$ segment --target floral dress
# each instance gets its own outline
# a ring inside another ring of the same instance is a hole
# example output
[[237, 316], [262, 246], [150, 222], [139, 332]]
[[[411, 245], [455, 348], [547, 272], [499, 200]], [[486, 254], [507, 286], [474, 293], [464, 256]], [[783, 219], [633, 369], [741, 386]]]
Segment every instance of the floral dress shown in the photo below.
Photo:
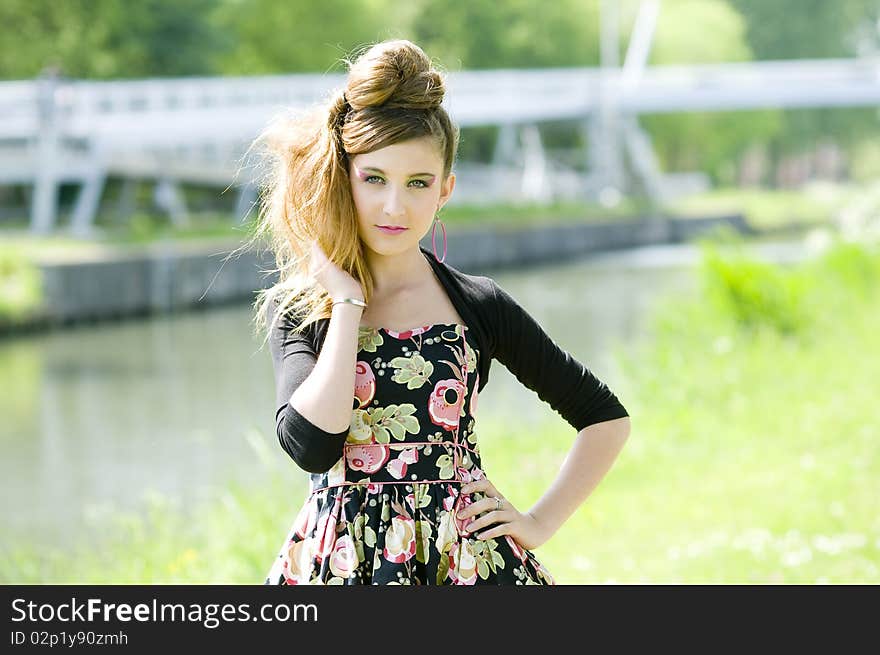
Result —
[[265, 584], [458, 584], [555, 584], [551, 575], [530, 550], [524, 549], [509, 535], [481, 541], [467, 531], [467, 525], [480, 516], [459, 520], [456, 512], [484, 497], [482, 493], [461, 494], [461, 485], [484, 477], [474, 427], [479, 385], [478, 352], [466, 341], [467, 327], [456, 323], [439, 323], [401, 332], [363, 326], [359, 328], [354, 407], [342, 458], [327, 472], [310, 475], [310, 492], [265, 579]]

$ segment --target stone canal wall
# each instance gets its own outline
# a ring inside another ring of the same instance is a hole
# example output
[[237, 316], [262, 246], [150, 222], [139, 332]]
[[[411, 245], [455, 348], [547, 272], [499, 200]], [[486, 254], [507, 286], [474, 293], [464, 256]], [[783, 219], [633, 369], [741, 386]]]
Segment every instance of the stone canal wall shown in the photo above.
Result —
[[[0, 331], [5, 331], [165, 312], [224, 303], [253, 301], [255, 290], [271, 285], [273, 278], [266, 272], [275, 265], [269, 253], [246, 250], [230, 255], [239, 243], [196, 246], [180, 242], [152, 246], [134, 251], [122, 249], [76, 261], [41, 262], [40, 266], [43, 283], [44, 307], [17, 327], [0, 323]], [[630, 248], [645, 245], [686, 241], [724, 225], [744, 234], [755, 233], [741, 215], [699, 219], [617, 220], [605, 223], [563, 224], [541, 224], [533, 227], [492, 224], [449, 230], [447, 263], [468, 273], [485, 274], [492, 270], [580, 257], [587, 253]], [[442, 254], [442, 232], [437, 230], [437, 251]], [[430, 233], [421, 243], [431, 249]]]

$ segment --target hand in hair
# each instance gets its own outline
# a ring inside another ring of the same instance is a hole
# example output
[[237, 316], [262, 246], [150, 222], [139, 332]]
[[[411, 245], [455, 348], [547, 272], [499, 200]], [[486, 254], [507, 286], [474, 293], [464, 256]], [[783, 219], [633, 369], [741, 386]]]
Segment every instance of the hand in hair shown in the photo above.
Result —
[[364, 299], [363, 288], [357, 280], [330, 260], [316, 239], [312, 245], [309, 272], [310, 277], [323, 287], [333, 299], [350, 298]]

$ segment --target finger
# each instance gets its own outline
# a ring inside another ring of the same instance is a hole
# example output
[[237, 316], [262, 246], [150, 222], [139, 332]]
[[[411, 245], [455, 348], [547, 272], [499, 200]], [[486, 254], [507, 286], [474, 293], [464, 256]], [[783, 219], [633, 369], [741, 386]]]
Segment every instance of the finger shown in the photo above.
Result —
[[510, 527], [511, 523], [501, 523], [476, 535], [478, 539], [482, 540], [494, 538], [502, 536], [506, 534], [510, 534]]
[[[472, 503], [465, 508], [459, 511], [457, 515], [459, 519], [465, 519], [475, 515], [490, 511], [500, 511], [494, 498], [494, 496], [481, 499]], [[506, 502], [502, 497], [502, 503], [506, 504]], [[504, 507], [501, 508], [503, 511]]]
[[488, 479], [484, 479], [472, 481], [464, 485], [462, 485], [461, 489], [462, 493], [472, 493], [476, 491], [482, 491], [486, 489], [489, 483]]
[[467, 526], [467, 530], [472, 533], [482, 529], [486, 526], [509, 521], [510, 517], [508, 513], [504, 511], [499, 511], [495, 510], [473, 521]]
[[490, 501], [482, 500], [474, 503], [457, 513], [457, 519], [463, 520], [480, 515], [487, 516], [486, 512], [499, 511], [503, 511], [498, 509], [497, 504], [492, 500]]
[[462, 492], [466, 493], [483, 492], [486, 496], [500, 495], [489, 479], [484, 478], [480, 480], [470, 482], [462, 487]]

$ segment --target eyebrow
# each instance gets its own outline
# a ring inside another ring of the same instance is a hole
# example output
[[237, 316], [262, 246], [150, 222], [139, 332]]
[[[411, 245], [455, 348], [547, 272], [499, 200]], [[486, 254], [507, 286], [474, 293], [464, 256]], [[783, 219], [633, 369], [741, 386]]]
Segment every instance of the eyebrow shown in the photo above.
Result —
[[[376, 172], [385, 175], [386, 173], [382, 170], [378, 168], [372, 167], [358, 167], [359, 170], [366, 171]], [[424, 172], [420, 173], [414, 173], [409, 175], [409, 177], [422, 176], [433, 176], [436, 174], [428, 172]]]

